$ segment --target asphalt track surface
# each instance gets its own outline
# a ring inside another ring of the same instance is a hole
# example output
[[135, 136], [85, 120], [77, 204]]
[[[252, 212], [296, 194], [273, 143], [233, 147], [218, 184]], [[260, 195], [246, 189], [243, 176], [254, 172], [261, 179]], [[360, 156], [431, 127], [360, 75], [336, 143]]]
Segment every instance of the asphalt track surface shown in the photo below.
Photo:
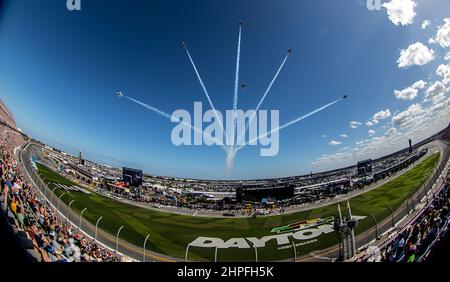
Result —
[[[58, 204], [58, 197], [51, 197], [51, 191], [36, 174], [33, 173], [28, 161], [31, 157], [39, 152], [40, 147], [34, 144], [29, 144], [20, 150], [16, 150], [16, 156], [23, 169], [25, 177], [32, 183], [41, 189], [41, 194], [51, 205], [55, 210], [59, 204], [59, 210], [58, 215], [64, 219], [68, 219], [74, 226], [78, 227], [80, 216], [72, 210], [68, 210], [68, 208], [62, 201]], [[143, 261], [143, 247], [139, 247], [120, 239], [116, 242], [116, 236], [110, 234], [98, 228], [97, 238], [100, 244], [113, 251], [118, 247], [118, 253], [126, 256], [136, 261]], [[285, 213], [288, 213], [312, 209], [342, 201], [356, 196], [374, 189], [395, 178], [406, 172], [420, 163], [421, 159], [406, 169], [391, 177], [366, 188], [346, 195], [341, 197], [315, 204], [300, 207], [291, 209]], [[297, 262], [330, 261], [337, 257], [339, 250], [337, 245], [327, 249], [315, 251], [307, 255], [298, 258]], [[413, 206], [417, 207], [416, 211], [420, 209], [419, 198], [422, 187], [417, 194], [417, 201], [414, 200], [414, 194], [412, 202], [402, 204], [394, 213], [397, 222], [403, 221], [410, 216], [414, 216], [414, 211], [411, 212]], [[358, 235], [356, 239], [356, 246], [359, 248], [375, 241], [375, 227], [373, 227]], [[171, 257], [146, 250], [145, 255], [145, 261], [171, 262], [182, 261], [182, 259]], [[82, 218], [81, 225], [82, 231], [89, 237], [94, 238], [95, 230], [95, 225]], [[430, 148], [429, 154], [436, 150], [441, 152], [441, 157], [437, 166], [441, 163], [444, 150], [446, 145], [439, 141], [434, 141], [425, 145]], [[378, 235], [383, 231], [391, 229], [392, 225], [392, 220], [390, 217], [378, 223]], [[160, 211], [165, 211], [162, 209], [156, 209]], [[148, 205], [143, 204], [148, 209]], [[401, 225], [397, 223], [397, 226]]]

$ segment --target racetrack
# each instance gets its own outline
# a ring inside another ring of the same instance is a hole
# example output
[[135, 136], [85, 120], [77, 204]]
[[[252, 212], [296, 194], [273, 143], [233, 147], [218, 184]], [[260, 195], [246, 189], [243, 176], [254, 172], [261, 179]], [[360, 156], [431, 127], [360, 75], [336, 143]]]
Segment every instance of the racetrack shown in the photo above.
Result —
[[[336, 204], [309, 210], [285, 215], [253, 218], [203, 218], [172, 214], [159, 211], [145, 209], [112, 200], [96, 194], [70, 193], [70, 196], [64, 195], [62, 199], [66, 203], [70, 200], [77, 201], [71, 206], [78, 214], [82, 208], [88, 207], [83, 216], [94, 224], [99, 217], [103, 216], [100, 227], [114, 235], [121, 225], [125, 226], [120, 235], [121, 238], [137, 246], [141, 246], [146, 235], [150, 233], [150, 241], [147, 247], [152, 251], [180, 258], [184, 257], [187, 244], [191, 242], [199, 236], [216, 237], [225, 239], [249, 237], [261, 237], [269, 235], [272, 228], [291, 223], [303, 219], [309, 219], [321, 216], [336, 215]], [[413, 193], [430, 174], [438, 159], [438, 155], [433, 155], [403, 175], [381, 187], [352, 199], [351, 203], [354, 215], [368, 216], [370, 212], [379, 220], [387, 217], [390, 212], [386, 207], [386, 203], [396, 208], [408, 197], [408, 193]], [[255, 261], [254, 249], [220, 249], [217, 260], [248, 261]], [[278, 250], [273, 239], [265, 247], [258, 250], [259, 260], [278, 260], [292, 257], [292, 250]], [[320, 236], [317, 241], [297, 248], [298, 255], [306, 254], [313, 250], [323, 249], [338, 243], [335, 233], [331, 233]], [[214, 249], [195, 248], [191, 247], [189, 254], [189, 260], [214, 260]], [[40, 165], [39, 169], [49, 186], [53, 188], [54, 182], [71, 185], [70, 182], [47, 168]], [[360, 233], [371, 227], [374, 222], [368, 217], [362, 220], [356, 232]], [[63, 191], [57, 188], [54, 195], [59, 196]]]

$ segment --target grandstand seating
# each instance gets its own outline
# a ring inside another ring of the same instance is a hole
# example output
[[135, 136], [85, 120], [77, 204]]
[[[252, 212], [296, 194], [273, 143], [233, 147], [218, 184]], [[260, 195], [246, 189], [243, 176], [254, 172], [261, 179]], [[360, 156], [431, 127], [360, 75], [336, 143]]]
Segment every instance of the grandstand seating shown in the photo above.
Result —
[[440, 238], [444, 237], [448, 228], [450, 216], [450, 179], [448, 176], [443, 187], [438, 194], [434, 196], [432, 201], [405, 227], [401, 230], [398, 235], [389, 239], [386, 243], [382, 244], [381, 249], [373, 254], [362, 257], [356, 261], [374, 262], [409, 262], [422, 261], [426, 260], [432, 249]]
[[45, 200], [39, 197], [36, 189], [25, 180], [14, 157], [13, 148], [24, 143], [19, 134], [11, 129], [1, 125], [0, 162], [1, 187], [0, 196], [0, 205], [3, 219], [8, 223], [13, 234], [18, 238], [23, 251], [28, 259], [32, 261], [52, 262], [93, 261], [100, 262], [119, 261], [121, 257], [105, 249], [76, 231], [74, 227], [56, 216]]

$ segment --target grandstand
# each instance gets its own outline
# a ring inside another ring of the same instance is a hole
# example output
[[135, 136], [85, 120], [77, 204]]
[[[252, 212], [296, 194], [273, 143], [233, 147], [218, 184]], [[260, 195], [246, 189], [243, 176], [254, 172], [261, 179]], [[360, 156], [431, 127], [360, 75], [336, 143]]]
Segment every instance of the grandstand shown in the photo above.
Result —
[[[121, 180], [121, 171], [87, 161], [84, 166], [74, 165], [93, 179], [102, 173], [109, 178], [97, 181], [94, 188], [83, 185], [87, 180], [70, 173], [77, 158], [38, 142], [27, 142], [8, 119], [8, 113], [3, 110], [1, 127], [2, 141], [0, 145], [2, 184], [1, 205], [11, 232], [17, 237], [28, 260], [51, 262], [97, 262], [142, 260], [142, 249], [138, 247], [147, 233], [155, 240], [148, 248], [144, 258], [162, 261], [174, 261], [186, 259], [203, 261], [213, 260], [210, 249], [189, 245], [203, 236], [227, 239], [262, 237], [274, 232], [281, 236], [301, 238], [316, 228], [323, 231], [336, 214], [336, 204], [349, 199], [355, 215], [360, 221], [356, 231], [357, 244], [363, 251], [357, 256], [356, 261], [423, 261], [444, 235], [448, 222], [448, 176], [444, 186], [434, 184], [439, 182], [439, 175], [446, 168], [449, 155], [450, 127], [410, 153], [406, 150], [372, 161], [373, 171], [363, 177], [357, 175], [357, 166], [317, 174], [274, 179], [239, 181], [214, 181], [145, 176], [142, 186], [111, 191], [106, 188], [115, 186], [114, 181]], [[303, 239], [296, 242], [302, 247], [295, 250], [301, 261], [315, 260], [310, 251], [322, 250], [330, 256], [335, 252], [336, 239], [332, 229], [309, 243]], [[291, 260], [292, 250], [285, 245], [277, 246], [278, 240], [270, 240], [258, 250], [260, 260]], [[226, 261], [253, 261], [254, 252], [244, 249], [220, 248], [220, 258]], [[200, 210], [213, 211], [235, 216], [235, 218], [224, 218], [212, 212], [211, 217], [195, 216]], [[169, 205], [174, 213], [145, 207], [146, 202], [164, 206]], [[374, 234], [379, 251], [376, 255], [370, 252]], [[111, 234], [120, 234], [120, 224], [125, 228], [119, 240]], [[235, 213], [249, 207], [250, 211], [244, 214]], [[248, 194], [236, 195], [244, 187]], [[96, 224], [103, 218], [97, 235]], [[276, 194], [285, 188], [287, 193]], [[242, 196], [242, 204], [235, 200]], [[421, 231], [422, 237], [417, 236], [417, 230]], [[434, 154], [437, 147], [441, 152]], [[80, 223], [73, 222], [79, 218]]]

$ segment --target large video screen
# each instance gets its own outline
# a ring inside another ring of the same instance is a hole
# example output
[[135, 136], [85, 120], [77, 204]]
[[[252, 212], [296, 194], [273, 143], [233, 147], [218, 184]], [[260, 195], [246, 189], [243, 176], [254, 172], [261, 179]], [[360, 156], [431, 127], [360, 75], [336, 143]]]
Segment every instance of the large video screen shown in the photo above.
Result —
[[244, 202], [248, 201], [253, 202], [260, 202], [264, 199], [279, 200], [289, 199], [294, 197], [294, 186], [286, 186], [284, 187], [258, 188], [247, 188], [249, 187], [238, 188], [236, 191], [236, 198], [238, 202]]
[[141, 185], [142, 185], [143, 181], [143, 172], [144, 171], [130, 168], [125, 168], [124, 166], [123, 171], [123, 180], [124, 182], [129, 183], [130, 186], [137, 187]]

